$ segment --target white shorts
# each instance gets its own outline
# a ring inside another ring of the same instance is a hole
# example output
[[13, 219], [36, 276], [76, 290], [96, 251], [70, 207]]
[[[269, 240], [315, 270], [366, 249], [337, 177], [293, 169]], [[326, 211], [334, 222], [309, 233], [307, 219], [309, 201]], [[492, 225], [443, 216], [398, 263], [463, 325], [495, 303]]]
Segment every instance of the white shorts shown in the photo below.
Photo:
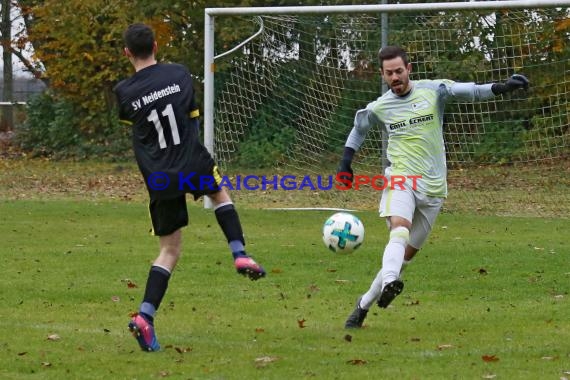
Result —
[[[389, 186], [383, 190], [380, 202], [379, 211], [381, 217], [396, 216], [404, 218], [412, 223], [409, 245], [417, 249], [422, 247], [430, 233], [443, 204], [443, 198], [431, 197], [412, 189], [410, 181], [407, 181], [402, 190], [398, 184], [392, 190]], [[387, 218], [388, 228], [390, 226]]]

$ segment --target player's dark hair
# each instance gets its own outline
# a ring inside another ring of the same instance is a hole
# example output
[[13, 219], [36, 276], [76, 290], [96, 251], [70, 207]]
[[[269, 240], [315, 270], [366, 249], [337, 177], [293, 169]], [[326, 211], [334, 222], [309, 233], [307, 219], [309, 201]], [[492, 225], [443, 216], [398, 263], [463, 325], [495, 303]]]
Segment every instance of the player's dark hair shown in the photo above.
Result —
[[403, 60], [404, 65], [408, 65], [409, 62], [407, 54], [405, 50], [398, 46], [386, 46], [379, 50], [378, 56], [381, 69], [383, 66], [383, 60], [390, 60], [399, 57]]
[[155, 40], [154, 33], [150, 27], [141, 23], [136, 23], [130, 25], [125, 31], [123, 35], [124, 43], [134, 57], [142, 59], [149, 58], [152, 54]]

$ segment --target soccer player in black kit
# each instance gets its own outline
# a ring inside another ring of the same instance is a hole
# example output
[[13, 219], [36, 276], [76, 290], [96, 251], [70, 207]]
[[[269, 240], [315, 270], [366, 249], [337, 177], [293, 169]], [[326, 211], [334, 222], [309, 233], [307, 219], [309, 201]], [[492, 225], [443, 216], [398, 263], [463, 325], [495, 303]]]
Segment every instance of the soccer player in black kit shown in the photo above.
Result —
[[149, 208], [154, 235], [159, 236], [160, 252], [150, 269], [143, 299], [138, 313], [133, 317], [128, 326], [143, 351], [158, 351], [160, 347], [154, 331], [154, 317], [166, 291], [171, 274], [181, 254], [181, 228], [189, 224], [185, 193], [191, 193], [195, 200], [207, 195], [212, 201], [216, 218], [228, 242], [237, 272], [255, 281], [267, 274], [245, 251], [245, 242], [238, 214], [226, 190], [220, 186], [221, 177], [213, 159], [204, 146], [200, 143], [198, 121], [199, 111], [196, 104], [192, 78], [187, 68], [183, 65], [158, 63], [155, 57], [157, 46], [153, 31], [149, 26], [142, 24], [131, 24], [124, 33], [124, 53], [137, 71], [131, 77], [120, 82], [114, 89], [118, 103], [120, 120], [131, 125], [134, 151], [138, 166], [144, 178], [150, 198]]

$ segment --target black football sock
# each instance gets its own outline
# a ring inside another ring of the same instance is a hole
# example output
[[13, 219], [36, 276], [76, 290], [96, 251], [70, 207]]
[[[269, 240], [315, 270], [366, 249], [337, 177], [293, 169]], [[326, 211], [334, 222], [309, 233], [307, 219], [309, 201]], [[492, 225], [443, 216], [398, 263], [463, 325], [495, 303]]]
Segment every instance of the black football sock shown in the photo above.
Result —
[[230, 249], [234, 255], [237, 253], [244, 253], [245, 242], [239, 216], [232, 203], [226, 203], [215, 209], [216, 218], [228, 242]]
[[167, 269], [159, 266], [152, 266], [149, 272], [142, 304], [140, 308], [140, 313], [144, 315], [152, 323], [154, 316], [160, 305], [168, 287], [168, 284], [171, 274]]

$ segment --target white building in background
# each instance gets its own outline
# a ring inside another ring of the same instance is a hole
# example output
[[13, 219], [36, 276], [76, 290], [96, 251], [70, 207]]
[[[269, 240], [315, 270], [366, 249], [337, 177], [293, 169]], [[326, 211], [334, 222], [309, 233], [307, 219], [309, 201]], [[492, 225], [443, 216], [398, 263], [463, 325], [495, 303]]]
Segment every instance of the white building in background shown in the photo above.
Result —
[[[15, 76], [13, 79], [13, 99], [10, 101], [17, 102], [26, 102], [32, 95], [37, 93], [42, 92], [47, 88], [44, 82], [38, 79], [34, 78], [30, 76]], [[0, 70], [0, 102], [4, 102], [6, 101], [3, 97], [4, 80], [1, 74], [1, 68]]]

